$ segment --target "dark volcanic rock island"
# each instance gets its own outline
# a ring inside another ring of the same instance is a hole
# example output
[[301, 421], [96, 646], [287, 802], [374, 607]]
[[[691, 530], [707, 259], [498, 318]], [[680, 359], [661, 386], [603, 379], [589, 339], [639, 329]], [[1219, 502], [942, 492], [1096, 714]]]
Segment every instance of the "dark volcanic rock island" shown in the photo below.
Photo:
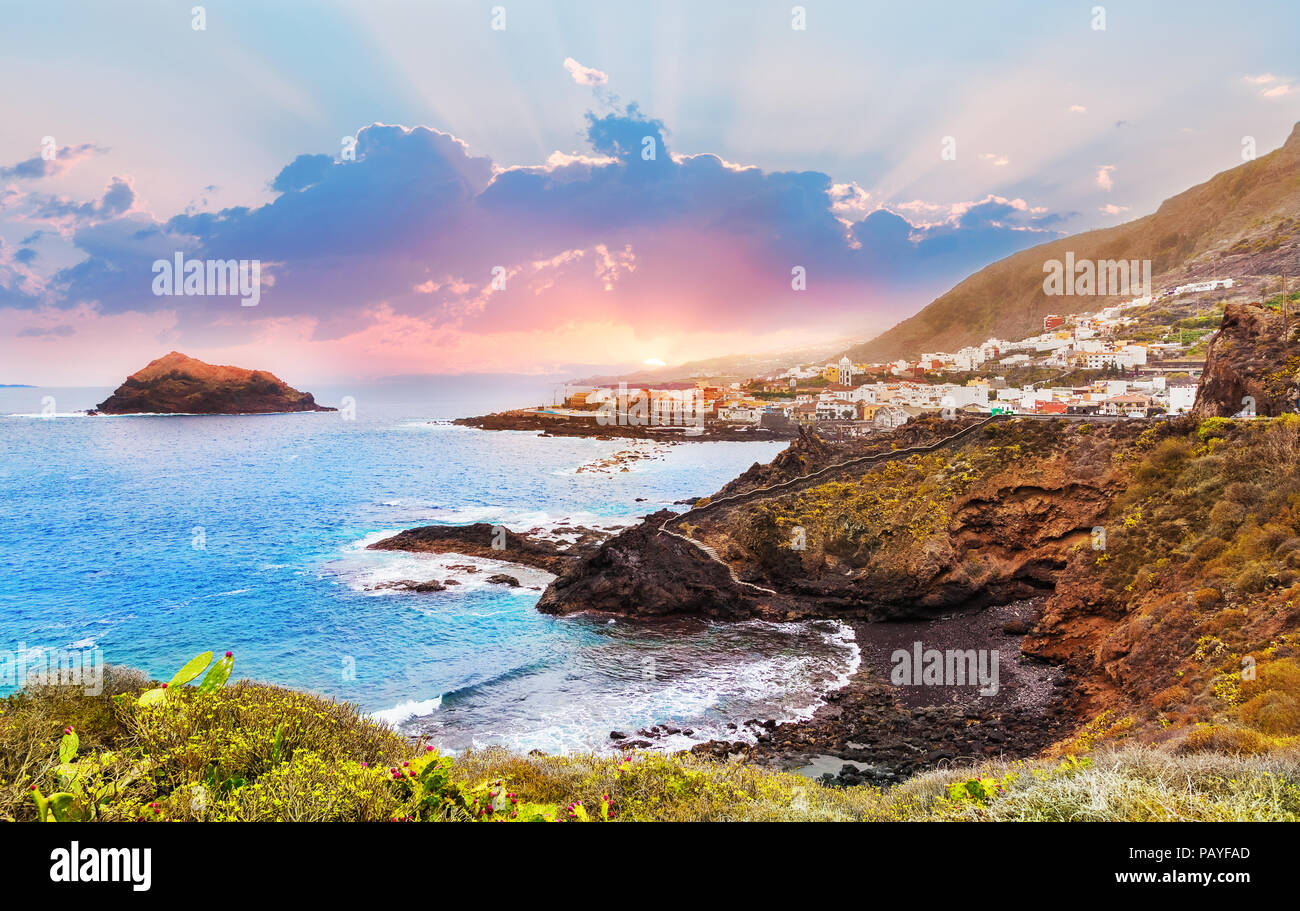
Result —
[[607, 536], [601, 532], [579, 526], [570, 529], [577, 538], [574, 542], [561, 544], [533, 534], [501, 530], [499, 534], [496, 527], [485, 522], [458, 526], [423, 526], [404, 531], [370, 545], [368, 549], [442, 554], [449, 553], [519, 564], [557, 574], [572, 568], [583, 558], [591, 555]]
[[312, 394], [294, 389], [271, 373], [231, 366], [215, 365], [172, 351], [131, 375], [110, 396], [93, 410], [91, 414], [245, 414], [299, 412], [331, 412], [337, 409], [318, 405]]

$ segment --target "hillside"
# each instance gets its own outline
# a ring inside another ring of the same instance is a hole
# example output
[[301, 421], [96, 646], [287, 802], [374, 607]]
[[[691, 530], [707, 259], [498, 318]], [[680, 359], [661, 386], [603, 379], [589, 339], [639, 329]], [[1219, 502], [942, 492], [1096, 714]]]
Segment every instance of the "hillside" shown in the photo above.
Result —
[[0, 821], [98, 822], [251, 821], [261, 822], [756, 821], [898, 821], [1299, 820], [1300, 757], [1293, 752], [1259, 757], [1100, 747], [1093, 756], [1013, 762], [1000, 757], [974, 765], [954, 764], [883, 790], [873, 786], [828, 787], [807, 778], [734, 761], [713, 761], [687, 754], [520, 754], [493, 747], [443, 757], [429, 745], [412, 743], [344, 702], [248, 681], [208, 689], [173, 683], [167, 697], [141, 702], [151, 683], [143, 673], [108, 665], [102, 693], [87, 693], [78, 687], [33, 685], [0, 701]]
[[[951, 758], [976, 758], [991, 748], [1022, 754], [1102, 734], [1250, 752], [1288, 746], [1300, 732], [1300, 656], [1293, 643], [1300, 630], [1300, 499], [1296, 456], [1300, 417], [1285, 415], [1248, 421], [1184, 418], [1152, 424], [1013, 420], [983, 427], [944, 453], [920, 453], [850, 471], [755, 501], [686, 513], [680, 527], [722, 559], [721, 566], [657, 530], [665, 513], [615, 537], [547, 589], [538, 609], [557, 614], [591, 610], [642, 617], [676, 611], [724, 619], [834, 619], [855, 624], [858, 641], [868, 645], [902, 622], [936, 637], [944, 629], [964, 647], [1002, 649], [1008, 694], [1022, 677], [1026, 694], [1042, 691], [1023, 655], [1057, 669], [1042, 705], [971, 699], [934, 708], [935, 718], [977, 718], [982, 727], [959, 740], [926, 738], [891, 701], [902, 697], [865, 672], [808, 722], [779, 725], [752, 747], [722, 742], [696, 749], [716, 756], [738, 751], [760, 762], [803, 751], [892, 764], [908, 774]], [[1257, 679], [1233, 678], [1245, 659], [1258, 669]], [[901, 741], [912, 755], [892, 756]]]
[[1298, 123], [1282, 148], [1224, 172], [1164, 202], [1155, 213], [1115, 227], [1096, 230], [1039, 245], [996, 262], [968, 278], [910, 318], [872, 340], [848, 349], [847, 355], [855, 361], [883, 361], [938, 350], [953, 351], [991, 338], [1020, 339], [1041, 329], [1043, 315], [1094, 310], [1133, 296], [1047, 296], [1043, 290], [1045, 260], [1062, 260], [1072, 251], [1076, 260], [1151, 260], [1154, 289], [1206, 278], [1275, 275], [1296, 270], [1300, 246], [1300, 127]]
[[106, 414], [237, 414], [324, 411], [337, 410], [317, 405], [312, 395], [293, 388], [268, 372], [223, 365], [215, 365], [172, 351], [129, 376], [110, 397], [96, 407], [95, 412]]
[[[935, 417], [919, 418], [888, 435], [837, 446], [806, 433], [768, 466], [757, 466], [677, 519], [665, 510], [612, 538], [558, 576], [537, 605], [546, 613], [597, 612], [645, 617], [676, 612], [729, 620], [832, 619], [854, 625], [864, 649], [901, 628], [1003, 653], [1007, 701], [953, 697], [926, 709], [938, 727], [918, 730], [901, 695], [865, 670], [808, 722], [777, 725], [752, 745], [717, 740], [696, 750], [717, 757], [738, 752], [757, 762], [825, 752], [911, 774], [952, 758], [1031, 754], [1107, 735], [1246, 753], [1292, 746], [1300, 734], [1300, 612], [1300, 470], [1300, 419], [1293, 411], [1295, 361], [1283, 339], [1282, 316], [1265, 306], [1229, 306], [1210, 348], [1195, 415], [1161, 422], [1011, 418], [955, 425]], [[1255, 395], [1259, 419], [1229, 420], [1244, 395]], [[962, 728], [961, 717], [979, 724], [958, 738], [927, 736]]]

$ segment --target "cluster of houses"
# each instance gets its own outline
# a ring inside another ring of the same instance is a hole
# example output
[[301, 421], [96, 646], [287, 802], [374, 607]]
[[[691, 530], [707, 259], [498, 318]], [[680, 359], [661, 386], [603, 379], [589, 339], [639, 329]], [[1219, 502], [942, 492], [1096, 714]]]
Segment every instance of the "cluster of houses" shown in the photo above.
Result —
[[1080, 386], [1010, 385], [1001, 377], [975, 378], [962, 383], [931, 383], [899, 378], [830, 384], [777, 399], [753, 397], [754, 384], [736, 383], [724, 386], [685, 382], [567, 387], [563, 404], [548, 411], [558, 416], [609, 415], [607, 423], [691, 427], [714, 421], [778, 428], [791, 425], [837, 425], [838, 435], [894, 429], [920, 414], [938, 412], [953, 416], [961, 414], [1097, 414], [1147, 417], [1160, 413], [1176, 414], [1191, 411], [1198, 383], [1189, 377], [1173, 380], [1160, 373], [1151, 373], [1128, 378], [1106, 379]]
[[835, 383], [815, 393], [798, 394], [792, 402], [767, 407], [798, 423], [845, 422], [869, 424], [873, 429], [890, 429], [924, 412], [976, 414], [1089, 414], [1149, 416], [1159, 413], [1184, 413], [1190, 411], [1195, 400], [1197, 382], [1189, 377], [1171, 380], [1163, 374], [1150, 374], [1127, 378], [1106, 379], [1080, 386], [1027, 385], [1015, 386], [998, 377], [969, 379], [964, 383], [930, 383], [902, 380], [865, 382], [859, 385]]
[[[1044, 317], [1042, 332], [1014, 342], [995, 338], [952, 352], [927, 352], [917, 359], [872, 364], [854, 363], [848, 357], [826, 364], [809, 363], [741, 382], [679, 382], [566, 386], [563, 403], [547, 411], [554, 415], [605, 414], [619, 422], [698, 426], [707, 421], [774, 427], [830, 424], [841, 435], [892, 429], [926, 412], [978, 414], [1093, 414], [1139, 416], [1187, 413], [1194, 405], [1199, 370], [1194, 363], [1176, 360], [1182, 349], [1177, 343], [1140, 343], [1121, 337], [1134, 320], [1124, 312], [1170, 295], [1232, 286], [1231, 278], [1176, 288], [1102, 309], [1095, 313]], [[996, 374], [1014, 366], [1058, 369], [1063, 377], [1080, 370], [1101, 371], [1112, 375], [1084, 385], [1053, 385], [1049, 382], [1015, 386]], [[989, 374], [950, 382], [934, 381], [944, 374]]]

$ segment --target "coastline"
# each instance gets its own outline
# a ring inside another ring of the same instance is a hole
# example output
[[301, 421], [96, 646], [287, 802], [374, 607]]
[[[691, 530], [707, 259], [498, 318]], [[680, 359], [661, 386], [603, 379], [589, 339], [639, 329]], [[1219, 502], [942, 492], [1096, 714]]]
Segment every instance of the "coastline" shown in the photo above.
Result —
[[[828, 783], [847, 785], [862, 783], [887, 784], [956, 761], [1025, 758], [1064, 738], [1072, 730], [1071, 691], [1061, 667], [1023, 656], [1019, 645], [1041, 612], [1042, 598], [987, 607], [955, 608], [936, 618], [887, 621], [807, 615], [803, 621], [843, 623], [852, 630], [860, 655], [841, 686], [819, 694], [807, 717], [738, 719], [727, 727], [736, 735], [698, 742], [686, 750], [700, 756], [735, 759], [815, 777], [828, 773]], [[370, 545], [370, 549], [465, 554], [538, 568], [561, 575], [597, 554], [614, 535], [585, 528], [569, 548], [523, 533], [508, 532], [501, 548], [491, 547], [492, 525], [481, 524], [414, 528]], [[951, 687], [894, 686], [889, 682], [890, 655], [916, 641], [931, 646], [998, 650], [1004, 679], [999, 694], [992, 699], [980, 697], [975, 689], [954, 694]], [[610, 749], [663, 749], [681, 733], [684, 725], [665, 719], [636, 731], [610, 731]], [[618, 615], [594, 606], [571, 614], [656, 625], [658, 617]], [[469, 418], [453, 422], [463, 425], [479, 419]]]
[[[1032, 599], [985, 610], [951, 614], [930, 620], [890, 622], [851, 621], [862, 660], [844, 687], [827, 693], [810, 719], [783, 723], [763, 720], [747, 725], [758, 734], [754, 742], [715, 740], [696, 746], [692, 753], [715, 758], [735, 758], [785, 771], [797, 771], [836, 785], [872, 784], [883, 787], [936, 768], [984, 760], [1012, 760], [1034, 756], [1066, 736], [1072, 727], [1069, 710], [1074, 694], [1062, 668], [1025, 657], [1019, 649], [1024, 633], [1041, 606]], [[996, 649], [1000, 654], [1000, 688], [994, 697], [983, 696], [975, 683], [965, 689], [948, 686], [892, 685], [890, 678], [894, 650], [910, 650], [917, 641], [929, 648]]]
[[594, 412], [590, 418], [549, 413], [536, 408], [519, 409], [454, 419], [452, 424], [494, 431], [536, 431], [545, 436], [572, 436], [605, 439], [621, 438], [681, 442], [707, 442], [726, 441], [745, 442], [794, 440], [798, 435], [796, 430], [762, 429], [749, 425], [708, 422], [701, 427], [677, 425], [659, 426], [651, 424], [600, 424]]

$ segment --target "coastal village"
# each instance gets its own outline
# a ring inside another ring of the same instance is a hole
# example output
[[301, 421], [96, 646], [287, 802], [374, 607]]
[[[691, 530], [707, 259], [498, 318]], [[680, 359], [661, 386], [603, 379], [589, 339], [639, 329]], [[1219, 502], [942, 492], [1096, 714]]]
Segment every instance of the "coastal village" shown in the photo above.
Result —
[[828, 363], [808, 363], [753, 377], [697, 377], [671, 382], [568, 384], [557, 391], [555, 404], [534, 409], [532, 414], [560, 422], [574, 419], [610, 426], [640, 426], [681, 429], [685, 435], [700, 434], [706, 426], [792, 432], [801, 426], [815, 426], [824, 437], [839, 439], [893, 429], [922, 414], [1044, 414], [1149, 417], [1187, 413], [1192, 409], [1204, 360], [1204, 343], [1222, 311], [1222, 303], [1211, 300], [1193, 329], [1164, 326], [1153, 332], [1139, 316], [1166, 302], [1192, 295], [1203, 301], [1235, 286], [1231, 278], [1178, 286], [1091, 312], [1045, 316], [1040, 333], [1016, 340], [990, 338], [979, 345], [884, 363], [855, 363], [846, 356]]

